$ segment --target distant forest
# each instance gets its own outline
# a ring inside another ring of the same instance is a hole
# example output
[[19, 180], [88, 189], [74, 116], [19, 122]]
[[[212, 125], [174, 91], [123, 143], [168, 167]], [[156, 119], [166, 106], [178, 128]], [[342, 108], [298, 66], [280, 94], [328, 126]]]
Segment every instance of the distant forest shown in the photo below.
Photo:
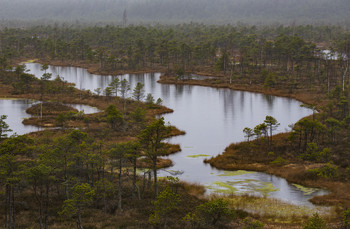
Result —
[[123, 12], [126, 11], [127, 20], [128, 24], [148, 24], [152, 23], [171, 24], [194, 22], [198, 23], [215, 24], [234, 24], [241, 23], [262, 25], [273, 24], [293, 24], [342, 25], [347, 26], [350, 21], [350, 5], [349, 0], [214, 0], [112, 0], [36, 0], [0, 0], [0, 19], [3, 25], [11, 26], [10, 21], [29, 21], [32, 23], [52, 23], [56, 21], [72, 23], [108, 23], [121, 24], [123, 20]]

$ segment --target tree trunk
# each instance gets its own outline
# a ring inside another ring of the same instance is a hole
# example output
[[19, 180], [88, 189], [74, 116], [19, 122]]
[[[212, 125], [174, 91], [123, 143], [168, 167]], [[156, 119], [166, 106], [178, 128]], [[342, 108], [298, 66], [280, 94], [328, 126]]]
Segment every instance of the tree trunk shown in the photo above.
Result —
[[8, 227], [9, 225], [9, 219], [8, 217], [9, 213], [8, 215], [9, 209], [9, 203], [8, 205], [9, 199], [9, 189], [8, 185], [6, 185], [6, 189], [5, 202], [5, 228], [10, 228]]
[[81, 222], [81, 208], [79, 205], [77, 213], [77, 229], [83, 229]]
[[44, 227], [46, 229], [48, 229], [48, 221], [49, 213], [48, 215], [49, 201], [49, 185], [47, 182], [46, 187], [46, 194], [45, 209]]
[[152, 172], [150, 171], [146, 172], [148, 173], [148, 181], [147, 188], [150, 189], [151, 187], [152, 181], [151, 183], [152, 176]]
[[69, 199], [68, 182], [67, 184], [68, 181], [67, 168], [67, 158], [68, 157], [64, 156], [64, 183], [65, 189], [66, 199]]
[[8, 218], [8, 223], [7, 228], [9, 229], [13, 229], [14, 227], [13, 216], [13, 212], [12, 195], [12, 187], [9, 185], [7, 185], [7, 194], [8, 198], [7, 196], [8, 214], [7, 212]]
[[14, 188], [15, 187], [11, 186], [11, 190], [12, 204], [11, 202], [12, 208], [12, 213], [11, 218], [12, 216], [12, 223], [13, 221], [12, 225], [12, 228], [15, 229], [16, 222], [15, 221], [15, 199], [14, 192]]
[[102, 173], [103, 189], [104, 194], [103, 195], [104, 212], [105, 213], [107, 213], [107, 207], [106, 198], [106, 194], [105, 179], [105, 172], [104, 163], [103, 161]]
[[122, 159], [120, 159], [119, 168], [119, 174], [118, 189], [118, 210], [120, 214], [122, 210]]
[[40, 208], [39, 210], [40, 214], [39, 220], [40, 224], [40, 229], [44, 228], [43, 227], [43, 208], [42, 197], [43, 195], [42, 188], [40, 188], [40, 196], [39, 200]]
[[138, 185], [135, 184], [135, 186], [137, 190], [138, 201], [139, 200], [141, 200], [140, 187], [139, 189]]
[[135, 157], [133, 160], [133, 182], [132, 195], [132, 199], [135, 199], [136, 183], [136, 174], [137, 176], [136, 171], [137, 173], [136, 169], [137, 169], [136, 163], [137, 161]]
[[103, 192], [103, 199], [104, 211], [105, 215], [107, 213], [107, 209], [106, 194], [106, 190], [105, 183], [104, 174], [103, 177], [103, 190], [104, 194]]
[[157, 163], [157, 158], [156, 158], [154, 159], [153, 160], [153, 165], [154, 181], [154, 198], [156, 198], [158, 193], [158, 189], [157, 176], [157, 168], [156, 161]]
[[269, 146], [272, 146], [272, 124], [270, 127], [270, 137]]

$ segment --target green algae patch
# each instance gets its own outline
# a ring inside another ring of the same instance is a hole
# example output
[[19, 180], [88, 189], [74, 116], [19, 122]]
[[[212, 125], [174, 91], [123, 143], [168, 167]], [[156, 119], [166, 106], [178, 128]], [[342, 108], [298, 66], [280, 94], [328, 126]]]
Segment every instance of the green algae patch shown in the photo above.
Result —
[[245, 180], [241, 180], [232, 182], [233, 183], [246, 183], [257, 182], [261, 182], [259, 180], [255, 179], [243, 179]]
[[[272, 192], [279, 191], [279, 189], [275, 188], [273, 184], [268, 182], [261, 182], [257, 180], [253, 179], [249, 179], [245, 180], [232, 181], [220, 182], [215, 182], [210, 186], [206, 186], [214, 192], [219, 193], [231, 194], [232, 193], [259, 194], [259, 193], [264, 196], [268, 196], [268, 194]], [[238, 187], [240, 188], [235, 188]]]
[[235, 171], [224, 171], [224, 173], [217, 176], [235, 176], [249, 174], [253, 174], [257, 172], [255, 172], [242, 170], [239, 170]]
[[32, 59], [25, 61], [25, 63], [33, 63], [37, 61], [37, 59]]
[[24, 100], [33, 101], [31, 102], [35, 101], [31, 99], [19, 98], [13, 98], [1, 97], [0, 100], [14, 100], [12, 101], [20, 100]]
[[259, 180], [253, 179], [247, 179], [245, 180], [231, 181], [227, 181], [228, 184], [233, 185], [244, 184], [248, 186], [253, 182], [259, 182]]
[[263, 195], [267, 195], [271, 192], [279, 191], [279, 189], [275, 188], [272, 183], [270, 183], [264, 182], [262, 187], [256, 189], [256, 191], [257, 191], [263, 194]]
[[305, 187], [301, 185], [295, 184], [292, 185], [295, 186], [298, 190], [302, 191], [305, 195], [310, 195], [315, 192], [319, 190], [320, 189], [315, 188]]
[[231, 194], [237, 191], [237, 189], [228, 183], [226, 182], [215, 182], [212, 184], [216, 186], [206, 186], [210, 189], [217, 193]]
[[186, 157], [193, 158], [205, 157], [212, 156], [210, 155], [202, 154], [199, 154], [195, 155], [189, 155]]
[[279, 191], [279, 189], [275, 188], [273, 184], [268, 182], [260, 182], [259, 180], [251, 179], [246, 179], [248, 180], [231, 181], [225, 182], [228, 184], [232, 186], [238, 185], [245, 188], [244, 193], [260, 193], [264, 196], [266, 196], [271, 192]]

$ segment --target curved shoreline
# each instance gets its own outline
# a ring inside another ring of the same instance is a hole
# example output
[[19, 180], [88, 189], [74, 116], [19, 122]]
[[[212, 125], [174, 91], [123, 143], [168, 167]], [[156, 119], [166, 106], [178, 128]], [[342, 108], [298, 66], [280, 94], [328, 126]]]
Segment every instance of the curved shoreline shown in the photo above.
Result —
[[[272, 89], [262, 88], [261, 85], [229, 85], [224, 83], [212, 84], [214, 83], [209, 81], [203, 80], [191, 80], [181, 81], [179, 80], [175, 81], [175, 78], [170, 76], [166, 76], [162, 73], [160, 80], [156, 82], [163, 84], [174, 84], [193, 85], [209, 87], [218, 88], [226, 88], [234, 90], [246, 91], [255, 93], [259, 93], [263, 94], [290, 98], [295, 99], [304, 103], [317, 103], [317, 105], [322, 105], [318, 102], [320, 102], [320, 98], [316, 94], [308, 93], [303, 94], [299, 93], [289, 93], [284, 89]], [[94, 67], [89, 67], [89, 64], [70, 64], [64, 64], [62, 61], [61, 63], [48, 61], [47, 63], [54, 66], [77, 67], [83, 68], [87, 70], [90, 74], [109, 75], [132, 74], [137, 74], [153, 72], [163, 72], [159, 69], [150, 71], [148, 70], [132, 71], [128, 71], [104, 72], [100, 72], [93, 68]], [[256, 167], [257, 163], [247, 163], [243, 166], [242, 164], [240, 167], [235, 167], [235, 169], [244, 169], [254, 171], [259, 171], [264, 172], [278, 176], [284, 178], [289, 182], [294, 182], [291, 179], [281, 174], [270, 165], [257, 166]], [[319, 187], [325, 188], [331, 190], [332, 185], [321, 186], [314, 184], [307, 184], [308, 186]], [[172, 111], [165, 111], [155, 114], [156, 115], [174, 112], [170, 109]], [[227, 169], [232, 170], [232, 168], [224, 168], [216, 167], [219, 169]], [[39, 63], [43, 63], [43, 61], [38, 60]], [[317, 204], [317, 201], [313, 201], [313, 202]], [[312, 199], [318, 198], [317, 196]], [[201, 72], [200, 74], [206, 74]], [[330, 195], [334, 193], [332, 192]]]
[[[209, 87], [216, 88], [225, 88], [240, 91], [244, 91], [256, 93], [260, 93], [265, 95], [269, 95], [289, 98], [294, 99], [306, 104], [315, 104], [319, 106], [324, 104], [320, 100], [320, 94], [307, 93], [306, 91], [294, 89], [297, 92], [291, 93], [286, 91], [288, 90], [286, 89], [264, 88], [263, 85], [257, 84], [257, 85], [217, 83], [209, 82], [205, 80], [175, 80], [175, 76], [167, 76], [163, 73], [162, 74], [157, 82], [163, 84], [171, 84], [192, 85]], [[50, 65], [56, 66], [67, 67], [77, 67], [82, 68], [86, 70], [91, 74], [102, 75], [112, 75], [135, 74], [139, 74], [152, 73], [159, 72], [165, 72], [166, 68], [148, 69], [148, 68], [140, 70], [127, 70], [105, 71], [99, 71], [96, 65], [98, 64], [91, 64], [83, 62], [77, 63], [78, 62], [73, 63], [61, 61], [44, 61], [40, 59], [37, 59], [28, 61], [28, 60], [17, 61], [17, 63], [39, 63], [41, 64], [46, 63]], [[199, 71], [195, 71], [192, 73], [202, 76], [207, 76], [220, 78], [224, 78], [224, 76], [217, 74], [206, 72]]]
[[[303, 103], [308, 104], [315, 104], [319, 106], [323, 105], [320, 100], [320, 98], [318, 94], [307, 93], [301, 90], [297, 92], [291, 93], [287, 92], [286, 89], [262, 88], [262, 85], [251, 85], [235, 84], [219, 83], [215, 84], [209, 80], [188, 80], [180, 81], [182, 80], [177, 80], [172, 76], [165, 76], [163, 73], [157, 83], [166, 84], [170, 84], [191, 85], [208, 87], [217, 88], [224, 88], [239, 91], [243, 91], [255, 93], [260, 93], [265, 95], [269, 95], [289, 98], [294, 99]], [[203, 76], [205, 75], [200, 75]]]
[[[299, 183], [306, 186], [325, 189], [330, 191], [329, 194], [321, 196], [316, 196], [310, 199], [313, 204], [324, 205], [336, 205], [340, 203], [345, 203], [350, 206], [347, 200], [350, 196], [348, 196], [341, 190], [350, 190], [350, 185], [345, 182], [333, 181], [321, 181], [305, 180], [301, 182], [293, 177], [295, 173], [304, 172], [313, 167], [319, 166], [319, 163], [291, 163], [281, 166], [269, 164], [259, 163], [248, 161], [244, 161], [244, 163], [235, 164], [233, 163], [219, 166], [209, 160], [204, 160], [204, 163], [208, 163], [215, 168], [225, 170], [244, 170], [262, 172], [278, 176], [285, 179], [290, 183]], [[291, 98], [306, 104], [314, 104], [318, 107], [322, 106], [326, 101], [322, 99], [322, 95], [314, 93], [308, 93], [304, 91], [304, 93], [289, 93], [282, 89], [266, 89], [255, 85], [231, 85], [223, 83], [214, 84], [208, 80], [175, 80], [175, 77], [162, 75], [158, 83], [168, 84], [192, 85], [219, 88], [225, 88], [234, 90], [245, 91], [256, 93], [261, 93], [266, 95], [270, 95]], [[225, 151], [213, 158], [214, 159], [227, 152]], [[228, 146], [240, 144], [245, 142], [241, 142], [236, 144], [232, 144]]]

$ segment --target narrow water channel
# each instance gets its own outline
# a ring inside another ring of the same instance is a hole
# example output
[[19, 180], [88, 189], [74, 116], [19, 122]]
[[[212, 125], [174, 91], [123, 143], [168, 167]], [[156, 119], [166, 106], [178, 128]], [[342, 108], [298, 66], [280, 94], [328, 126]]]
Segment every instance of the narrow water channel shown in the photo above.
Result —
[[[120, 76], [101, 76], [88, 73], [85, 69], [73, 67], [60, 67], [50, 66], [48, 70], [54, 77], [58, 75], [68, 82], [75, 83], [77, 88], [94, 91], [97, 87], [103, 89], [116, 77], [125, 78], [130, 82], [132, 89], [139, 82], [145, 84], [145, 93], [152, 93], [155, 99], [161, 98], [165, 106], [174, 109], [174, 113], [164, 115], [166, 121], [182, 130], [186, 131], [186, 135], [172, 138], [168, 141], [181, 145], [182, 152], [169, 156], [175, 165], [166, 171], [160, 171], [160, 176], [166, 176], [173, 171], [181, 171], [180, 179], [205, 185], [209, 192], [244, 193], [267, 196], [300, 205], [312, 205], [307, 200], [316, 195], [323, 195], [326, 191], [314, 189], [304, 189], [297, 185], [289, 184], [285, 179], [259, 172], [247, 172], [243, 171], [231, 172], [215, 169], [203, 163], [204, 158], [214, 156], [223, 152], [226, 147], [233, 142], [239, 142], [244, 140], [243, 128], [252, 127], [264, 121], [266, 115], [270, 115], [276, 118], [281, 124], [276, 132], [289, 131], [288, 125], [296, 122], [303, 117], [310, 115], [313, 111], [300, 107], [301, 103], [293, 99], [279, 97], [255, 93], [188, 85], [165, 85], [157, 83], [161, 73], [147, 74], [128, 74]], [[29, 63], [25, 65], [37, 78], [43, 74], [40, 64]]]

